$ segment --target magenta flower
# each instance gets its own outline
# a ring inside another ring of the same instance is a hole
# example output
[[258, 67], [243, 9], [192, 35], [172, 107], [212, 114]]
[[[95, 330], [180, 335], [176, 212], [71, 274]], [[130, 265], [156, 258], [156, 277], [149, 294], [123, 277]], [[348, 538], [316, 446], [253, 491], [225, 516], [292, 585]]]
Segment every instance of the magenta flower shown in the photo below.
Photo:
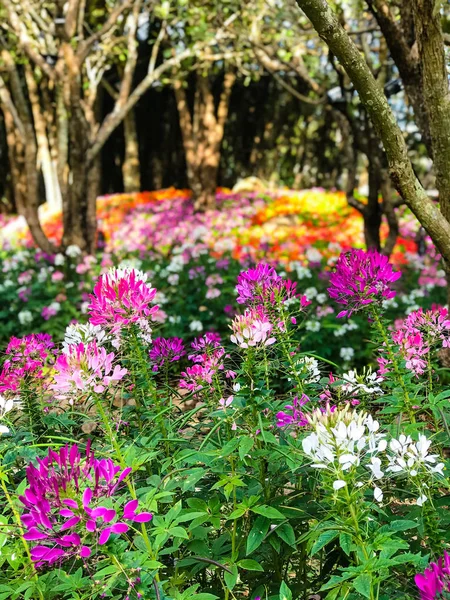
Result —
[[[238, 294], [237, 302], [241, 304], [246, 304], [250, 306], [273, 304], [277, 301], [284, 302], [289, 299], [298, 297], [296, 290], [296, 283], [278, 276], [274, 268], [264, 263], [260, 263], [255, 267], [242, 272], [238, 276], [236, 290]], [[304, 296], [301, 300], [301, 309], [310, 304]]]
[[53, 355], [54, 344], [50, 335], [46, 334], [32, 334], [21, 338], [11, 337], [10, 341], [5, 352], [7, 358], [3, 364], [2, 370], [0, 374], [0, 392], [18, 392], [22, 382], [26, 380], [35, 383], [35, 379], [44, 379], [44, 374], [43, 370], [47, 362]]
[[414, 332], [410, 333], [403, 329], [392, 334], [392, 339], [399, 347], [401, 356], [406, 360], [406, 368], [414, 372], [416, 376], [423, 374], [427, 367], [427, 362], [425, 357], [429, 354], [430, 349], [420, 332]]
[[341, 253], [337, 262], [335, 272], [330, 275], [330, 286], [328, 290], [329, 296], [337, 302], [347, 307], [337, 315], [338, 318], [346, 316], [350, 317], [353, 313], [363, 309], [368, 305], [374, 303], [381, 305], [383, 301], [394, 297], [397, 293], [389, 286], [400, 278], [401, 272], [394, 272], [386, 256], [382, 255], [375, 250], [366, 251], [358, 249], [353, 249], [346, 253]]
[[238, 294], [237, 303], [244, 304], [261, 303], [266, 298], [267, 294], [280, 279], [274, 268], [264, 263], [260, 263], [255, 268], [251, 268], [246, 271], [241, 272], [238, 276], [236, 290]]
[[149, 354], [150, 359], [154, 364], [153, 370], [155, 371], [159, 370], [162, 366], [180, 360], [185, 354], [184, 344], [182, 339], [177, 337], [167, 338], [157, 337], [159, 338], [154, 339]]
[[429, 567], [425, 570], [423, 574], [417, 574], [415, 577], [415, 582], [420, 591], [420, 600], [434, 600], [441, 597], [441, 593], [444, 591], [450, 591], [450, 555], [444, 550], [444, 558], [439, 558], [437, 563], [430, 563]]
[[191, 367], [187, 367], [185, 371], [181, 373], [181, 378], [179, 384], [180, 388], [183, 388], [195, 393], [203, 389], [210, 389], [216, 370], [209, 366], [200, 364], [196, 364]]
[[276, 416], [277, 420], [276, 425], [280, 428], [290, 426], [292, 425], [302, 427], [308, 425], [306, 417], [299, 407], [303, 406], [309, 401], [309, 397], [303, 394], [299, 401], [298, 396], [294, 397], [292, 405], [286, 405], [285, 408], [291, 412], [288, 413], [284, 411], [279, 411]]
[[117, 364], [113, 365], [115, 357], [114, 352], [108, 353], [104, 347], [98, 347], [95, 340], [86, 344], [82, 343], [70, 345], [65, 353], [58, 356], [55, 366], [57, 372], [54, 376], [54, 382], [50, 387], [57, 392], [56, 397], [60, 399], [68, 399], [71, 404], [82, 393], [102, 393], [115, 382], [121, 381], [128, 371]]
[[134, 323], [138, 325], [147, 342], [151, 342], [151, 329], [147, 320], [154, 318], [158, 311], [158, 305], [151, 306], [156, 294], [156, 289], [147, 283], [147, 275], [135, 269], [117, 269], [113, 268], [106, 274], [100, 276], [90, 297], [91, 301], [88, 310], [90, 317], [90, 322], [95, 325], [101, 325], [114, 333], [118, 333], [122, 328]]
[[96, 460], [88, 442], [85, 456], [82, 457], [76, 444], [62, 448], [57, 452], [49, 449], [47, 456], [42, 459], [37, 458], [37, 466], [30, 464], [27, 469], [27, 479], [29, 484], [20, 500], [26, 509], [21, 518], [26, 530], [24, 538], [32, 543], [39, 542], [31, 548], [31, 556], [37, 567], [79, 557], [85, 559], [91, 557], [92, 545], [102, 545], [108, 542], [111, 535], [126, 533], [130, 526], [123, 521], [142, 523], [152, 520], [151, 512], [137, 513], [138, 500], [128, 501], [123, 508], [122, 520], [118, 519], [117, 508], [103, 505], [106, 499], [112, 499], [120, 485], [131, 471], [131, 468], [122, 469], [110, 459]]

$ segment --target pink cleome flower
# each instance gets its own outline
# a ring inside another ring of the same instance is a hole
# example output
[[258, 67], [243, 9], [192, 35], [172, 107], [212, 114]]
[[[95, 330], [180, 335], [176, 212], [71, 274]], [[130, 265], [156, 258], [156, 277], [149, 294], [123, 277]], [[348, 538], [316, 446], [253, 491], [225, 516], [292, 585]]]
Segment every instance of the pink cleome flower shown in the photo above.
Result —
[[276, 338], [270, 336], [273, 326], [264, 312], [262, 307], [246, 309], [245, 314], [236, 316], [231, 325], [233, 333], [230, 337], [231, 341], [240, 347], [244, 349], [251, 347], [257, 347], [268, 346], [276, 342]]
[[441, 597], [442, 592], [446, 592], [450, 591], [450, 555], [444, 551], [444, 557], [439, 559], [436, 563], [431, 563], [423, 573], [416, 574], [415, 578], [415, 582], [420, 591], [420, 600], [436, 600]]
[[147, 283], [147, 275], [135, 269], [127, 269], [113, 268], [106, 274], [100, 276], [90, 297], [90, 304], [88, 308], [91, 323], [95, 325], [101, 325], [113, 332], [119, 332], [123, 327], [133, 323], [141, 323], [155, 316], [158, 311], [158, 305], [151, 306], [157, 291]]
[[153, 370], [157, 371], [164, 365], [180, 360], [185, 354], [184, 344], [182, 339], [177, 337], [167, 338], [159, 337], [153, 340], [152, 346], [149, 352], [149, 357], [153, 364]]
[[80, 392], [91, 393], [102, 393], [114, 382], [118, 382], [127, 374], [127, 370], [117, 364], [113, 366], [115, 356], [113, 352], [108, 353], [104, 347], [98, 347], [95, 340], [86, 344], [82, 343], [70, 345], [66, 352], [59, 355], [55, 363], [56, 373], [54, 377], [54, 382], [50, 387], [57, 392], [56, 397], [60, 399], [68, 399], [71, 405]]
[[53, 352], [54, 344], [50, 335], [46, 334], [31, 334], [21, 338], [11, 337], [5, 352], [7, 358], [3, 364], [2, 370], [0, 374], [0, 392], [17, 392], [20, 388], [21, 383], [26, 379], [33, 382], [37, 379], [44, 379], [44, 368], [46, 364], [53, 356]]
[[[236, 290], [238, 294], [237, 301], [240, 304], [246, 304], [249, 306], [254, 306], [272, 304], [277, 300], [283, 302], [289, 299], [298, 297], [296, 290], [296, 284], [290, 280], [286, 280], [279, 276], [273, 267], [263, 263], [259, 263], [255, 268], [251, 268], [240, 273], [237, 279]], [[310, 303], [305, 296], [300, 298], [301, 308], [305, 308]]]

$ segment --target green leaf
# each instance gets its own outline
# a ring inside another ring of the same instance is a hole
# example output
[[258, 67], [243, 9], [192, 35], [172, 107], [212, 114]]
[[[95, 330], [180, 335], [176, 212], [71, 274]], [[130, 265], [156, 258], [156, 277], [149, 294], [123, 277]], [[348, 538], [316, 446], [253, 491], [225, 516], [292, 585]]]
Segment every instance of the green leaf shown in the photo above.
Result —
[[249, 453], [252, 448], [254, 444], [254, 440], [252, 438], [248, 437], [243, 437], [245, 438], [241, 438], [239, 445], [239, 455], [241, 460], [244, 460], [245, 456]]
[[250, 531], [247, 539], [246, 556], [252, 553], [259, 547], [267, 533], [270, 525], [270, 521], [264, 517], [260, 516], [255, 520], [254, 525]]
[[173, 527], [168, 530], [169, 535], [174, 536], [172, 537], [177, 537], [185, 539], [189, 539], [189, 537], [186, 531], [181, 527]]
[[262, 505], [251, 509], [251, 511], [255, 513], [263, 516], [269, 519], [285, 519], [285, 516], [281, 512], [274, 508], [266, 505]]
[[284, 581], [281, 584], [279, 592], [279, 599], [282, 600], [292, 600], [292, 593], [291, 591]]
[[339, 535], [339, 532], [334, 530], [330, 530], [322, 533], [313, 545], [310, 554], [312, 556], [322, 549]]
[[253, 571], [259, 571], [264, 572], [264, 568], [256, 561], [251, 559], [242, 559], [237, 563], [239, 567], [240, 567], [246, 570]]
[[400, 531], [405, 531], [411, 529], [417, 528], [419, 524], [418, 522], [410, 520], [397, 520], [390, 522], [388, 526], [391, 531], [402, 532]]
[[238, 576], [238, 569], [236, 565], [230, 565], [230, 567], [231, 573], [227, 571], [225, 572], [224, 576], [224, 580], [227, 587], [230, 591], [234, 588], [237, 582]]
[[296, 545], [296, 538], [294, 530], [292, 526], [288, 523], [284, 523], [276, 528], [275, 531], [276, 535], [280, 537], [284, 542], [290, 546], [295, 547]]
[[353, 583], [355, 590], [359, 592], [362, 595], [367, 598], [371, 598], [372, 578], [368, 573], [363, 573], [355, 579]]
[[239, 518], [243, 515], [244, 515], [247, 509], [246, 507], [240, 507], [235, 510], [229, 515], [228, 519], [232, 519], [231, 520]]
[[347, 556], [351, 555], [350, 554], [350, 549], [352, 541], [352, 539], [350, 535], [346, 533], [341, 533], [339, 537], [339, 542], [340, 546]]

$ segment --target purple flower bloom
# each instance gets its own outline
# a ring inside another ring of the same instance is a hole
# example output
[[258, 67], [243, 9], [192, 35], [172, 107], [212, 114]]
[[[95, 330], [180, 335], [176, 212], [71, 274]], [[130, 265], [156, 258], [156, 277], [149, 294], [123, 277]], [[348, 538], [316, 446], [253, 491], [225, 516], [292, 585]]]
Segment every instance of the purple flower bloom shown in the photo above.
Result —
[[444, 552], [444, 557], [439, 559], [437, 563], [430, 563], [429, 567], [425, 570], [423, 574], [417, 574], [415, 577], [415, 582], [420, 591], [420, 600], [434, 600], [440, 597], [440, 594], [444, 591], [450, 591], [450, 555]]
[[160, 369], [165, 363], [167, 365], [171, 362], [179, 361], [185, 353], [184, 345], [182, 339], [177, 337], [167, 338], [159, 337], [153, 340], [152, 347], [149, 352], [149, 356], [154, 365], [153, 370], [156, 371]]
[[[37, 459], [38, 466], [30, 464], [27, 469], [27, 477], [29, 486], [19, 498], [26, 510], [21, 517], [26, 530], [24, 537], [27, 541], [40, 543], [31, 549], [31, 554], [37, 568], [76, 557], [89, 558], [91, 554], [90, 544], [106, 544], [112, 534], [120, 534], [128, 531], [129, 525], [118, 518], [116, 509], [103, 505], [104, 500], [112, 498], [121, 483], [131, 471], [131, 467], [123, 469], [110, 459], [96, 460], [88, 444], [85, 456], [82, 457], [76, 444], [63, 447], [57, 452], [49, 449], [47, 456], [42, 459]], [[151, 512], [137, 513], [138, 501], [134, 500], [124, 505], [123, 520], [142, 523], [152, 520]]]
[[276, 425], [280, 428], [289, 426], [293, 425], [301, 427], [306, 426], [308, 422], [304, 414], [299, 407], [304, 406], [309, 400], [308, 396], [303, 394], [299, 401], [298, 396], [294, 397], [292, 405], [286, 405], [285, 408], [291, 412], [287, 413], [284, 411], [279, 411], [276, 416], [277, 420]]
[[401, 272], [394, 272], [386, 256], [382, 255], [375, 250], [366, 251], [358, 249], [353, 249], [346, 253], [341, 253], [336, 265], [335, 272], [330, 275], [330, 286], [328, 290], [329, 296], [337, 302], [347, 307], [337, 315], [338, 318], [346, 316], [350, 317], [355, 312], [374, 302], [381, 304], [383, 300], [392, 298], [397, 294], [389, 286], [401, 277]]
[[36, 379], [44, 379], [44, 368], [48, 360], [53, 357], [54, 347], [51, 336], [47, 334], [31, 334], [21, 338], [11, 337], [5, 352], [7, 358], [4, 363], [0, 376], [0, 392], [17, 392], [22, 382], [26, 379], [29, 383], [36, 384]]

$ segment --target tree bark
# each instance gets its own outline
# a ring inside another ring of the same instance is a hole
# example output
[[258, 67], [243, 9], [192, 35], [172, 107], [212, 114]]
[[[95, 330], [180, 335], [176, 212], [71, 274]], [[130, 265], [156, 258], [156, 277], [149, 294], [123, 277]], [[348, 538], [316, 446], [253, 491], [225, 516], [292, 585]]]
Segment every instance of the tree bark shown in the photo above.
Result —
[[45, 188], [45, 199], [51, 209], [55, 211], [62, 209], [62, 201], [56, 168], [51, 156], [48, 136], [46, 128], [46, 124], [42, 113], [37, 84], [35, 78], [35, 74], [27, 63], [25, 66], [25, 76], [33, 118], [38, 150], [38, 159], [41, 167]]
[[392, 181], [402, 197], [428, 232], [445, 260], [450, 263], [450, 223], [443, 217], [438, 208], [427, 195], [414, 173], [408, 154], [406, 143], [392, 111], [383, 92], [378, 86], [365, 61], [357, 48], [343, 28], [325, 0], [297, 0], [298, 5], [308, 17], [321, 38], [325, 41], [344, 68], [358, 92], [365, 107], [385, 148]]
[[423, 86], [423, 95], [427, 112], [429, 116], [431, 139], [433, 151], [433, 160], [436, 171], [436, 186], [438, 191], [441, 210], [446, 219], [450, 222], [450, 94], [446, 64], [440, 11], [436, 9], [437, 2], [433, 0], [414, 0], [413, 5], [414, 22], [418, 46]]
[[224, 133], [224, 127], [228, 113], [231, 93], [236, 78], [234, 73], [230, 72], [225, 74], [218, 107], [216, 112], [214, 96], [208, 78], [197, 72], [196, 87], [192, 116], [189, 108], [186, 93], [180, 81], [175, 84], [175, 93], [186, 159], [188, 180], [194, 196], [194, 205], [197, 210], [202, 210], [215, 208], [215, 196], [220, 158], [220, 150]]
[[134, 111], [130, 111], [124, 120], [124, 136], [125, 150], [124, 161], [122, 167], [124, 191], [128, 193], [137, 192], [141, 189], [139, 151], [139, 146]]

